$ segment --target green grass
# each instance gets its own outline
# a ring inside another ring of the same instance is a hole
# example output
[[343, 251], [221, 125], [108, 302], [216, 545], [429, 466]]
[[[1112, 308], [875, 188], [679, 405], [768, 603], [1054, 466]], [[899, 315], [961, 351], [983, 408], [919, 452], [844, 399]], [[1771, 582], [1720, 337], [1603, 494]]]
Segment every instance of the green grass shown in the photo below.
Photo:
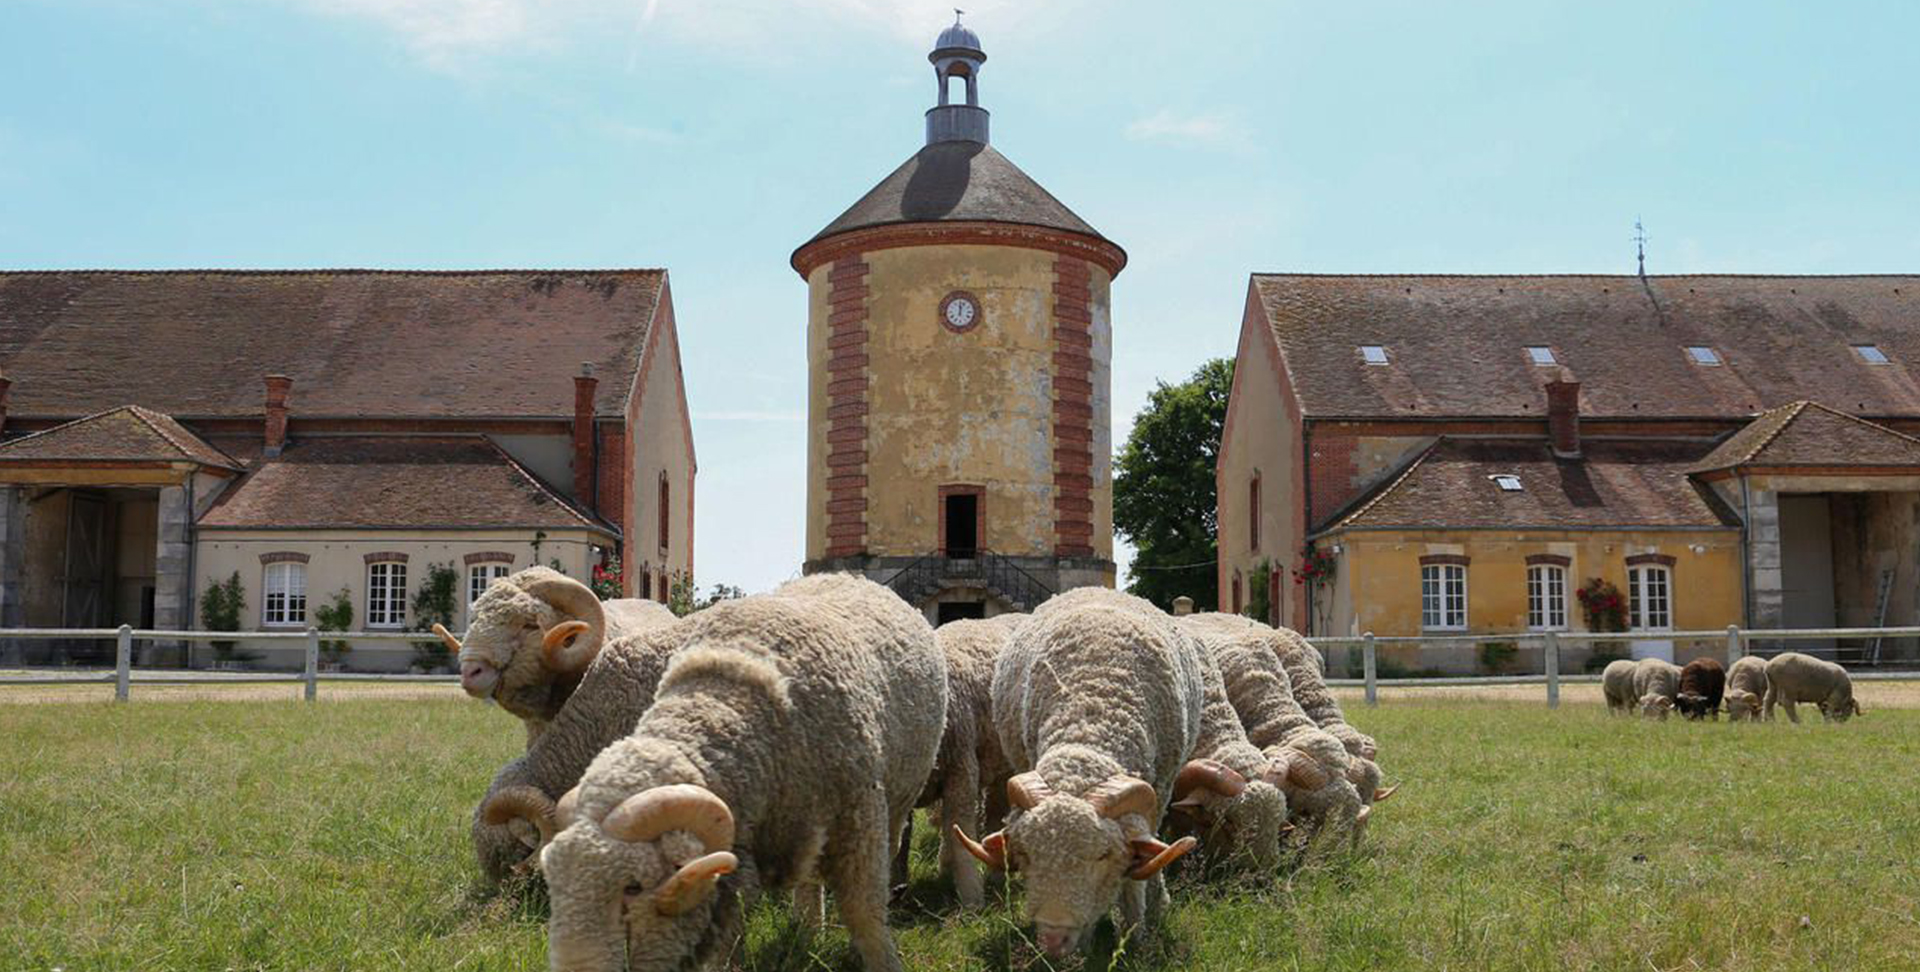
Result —
[[[1103, 930], [1089, 966], [1133, 969], [1432, 970], [1915, 969], [1920, 949], [1920, 711], [1881, 709], [1845, 726], [1654, 723], [1608, 719], [1597, 706], [1399, 702], [1352, 714], [1380, 739], [1391, 776], [1408, 786], [1379, 810], [1365, 847], [1252, 888], [1176, 881], [1174, 914], [1163, 934], [1119, 945]], [[0, 969], [544, 969], [544, 904], [537, 894], [489, 898], [477, 892], [466, 837], [468, 812], [493, 770], [522, 745], [518, 726], [498, 712], [463, 700], [0, 705]], [[931, 869], [932, 828], [920, 827], [915, 886], [893, 919], [909, 969], [1041, 968], [1003, 897], [984, 915], [960, 915]], [[756, 911], [740, 959], [755, 971], [858, 967], [840, 932], [802, 939], [777, 906]]]

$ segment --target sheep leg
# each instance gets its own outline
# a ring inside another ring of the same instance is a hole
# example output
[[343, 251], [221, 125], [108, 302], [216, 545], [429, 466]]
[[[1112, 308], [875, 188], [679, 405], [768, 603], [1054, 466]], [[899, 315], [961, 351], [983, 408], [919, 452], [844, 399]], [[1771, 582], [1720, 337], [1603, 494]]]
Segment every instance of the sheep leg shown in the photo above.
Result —
[[980, 834], [980, 790], [977, 760], [971, 753], [962, 756], [947, 774], [941, 799], [941, 854], [942, 870], [951, 875], [958, 899], [964, 909], [978, 909], [984, 905], [983, 882], [979, 867], [954, 834], [956, 825], [970, 835]]
[[884, 794], [874, 793], [853, 813], [839, 823], [845, 838], [829, 864], [828, 884], [839, 902], [839, 909], [850, 938], [868, 972], [904, 972], [904, 967], [886, 923], [889, 888], [888, 881], [890, 857], [911, 808], [896, 814], [889, 812]]
[[824, 922], [825, 895], [822, 885], [816, 880], [809, 879], [794, 886], [791, 892], [791, 910], [793, 918], [804, 931], [810, 934], [819, 930]]
[[1800, 720], [1797, 714], [1797, 706], [1794, 700], [1783, 698], [1781, 702], [1790, 721], [1795, 724], [1799, 724]]
[[890, 872], [891, 888], [902, 890], [910, 883], [910, 861], [913, 823], [911, 815], [909, 815], [895, 843], [896, 849], [893, 857]]
[[1763, 703], [1763, 720], [1769, 722], [1774, 721], [1774, 711], [1778, 697], [1777, 689], [1769, 684]]

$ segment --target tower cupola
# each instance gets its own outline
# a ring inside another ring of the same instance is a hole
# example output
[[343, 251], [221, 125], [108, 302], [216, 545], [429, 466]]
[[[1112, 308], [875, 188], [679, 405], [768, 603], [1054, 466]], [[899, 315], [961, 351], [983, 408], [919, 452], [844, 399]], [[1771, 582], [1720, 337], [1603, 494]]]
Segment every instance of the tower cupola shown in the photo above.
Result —
[[[934, 67], [939, 88], [937, 105], [926, 112], [927, 143], [931, 145], [942, 142], [972, 142], [984, 144], [989, 143], [989, 113], [979, 106], [978, 78], [981, 66], [987, 58], [975, 33], [960, 23], [957, 10], [955, 23], [940, 34], [928, 58]], [[964, 80], [965, 104], [955, 103], [950, 93], [954, 79]]]

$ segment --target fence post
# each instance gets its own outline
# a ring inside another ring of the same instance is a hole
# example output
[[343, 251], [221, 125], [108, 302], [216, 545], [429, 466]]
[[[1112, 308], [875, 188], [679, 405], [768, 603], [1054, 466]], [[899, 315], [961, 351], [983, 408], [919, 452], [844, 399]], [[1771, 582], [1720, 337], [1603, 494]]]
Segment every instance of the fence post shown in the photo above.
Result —
[[130, 686], [130, 672], [132, 656], [132, 629], [130, 625], [124, 624], [119, 627], [117, 634], [116, 661], [115, 696], [116, 701], [125, 702], [129, 700]]
[[1544, 663], [1547, 682], [1547, 703], [1550, 708], [1557, 708], [1559, 704], [1560, 686], [1560, 656], [1558, 632], [1549, 631], [1545, 634]]
[[316, 627], [309, 625], [306, 631], [304, 658], [304, 699], [310, 702], [316, 700], [317, 690], [317, 671], [319, 651], [319, 633]]
[[1369, 631], [1363, 635], [1363, 673], [1365, 684], [1365, 701], [1368, 706], [1377, 706], [1377, 665], [1375, 635]]
[[1729, 669], [1745, 654], [1744, 646], [1739, 627], [1735, 625], [1729, 625], [1727, 629], [1727, 653], [1726, 664]]

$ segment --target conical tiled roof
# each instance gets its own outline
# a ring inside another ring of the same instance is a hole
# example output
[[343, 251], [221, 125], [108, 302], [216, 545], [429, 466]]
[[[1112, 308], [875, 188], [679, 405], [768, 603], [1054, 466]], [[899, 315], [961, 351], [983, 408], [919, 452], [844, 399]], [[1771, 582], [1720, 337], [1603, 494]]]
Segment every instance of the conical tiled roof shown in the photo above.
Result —
[[1042, 227], [1106, 241], [1097, 231], [990, 145], [974, 142], [934, 142], [920, 150], [809, 241], [809, 245], [830, 237], [870, 227], [899, 224], [967, 221], [994, 222]]

